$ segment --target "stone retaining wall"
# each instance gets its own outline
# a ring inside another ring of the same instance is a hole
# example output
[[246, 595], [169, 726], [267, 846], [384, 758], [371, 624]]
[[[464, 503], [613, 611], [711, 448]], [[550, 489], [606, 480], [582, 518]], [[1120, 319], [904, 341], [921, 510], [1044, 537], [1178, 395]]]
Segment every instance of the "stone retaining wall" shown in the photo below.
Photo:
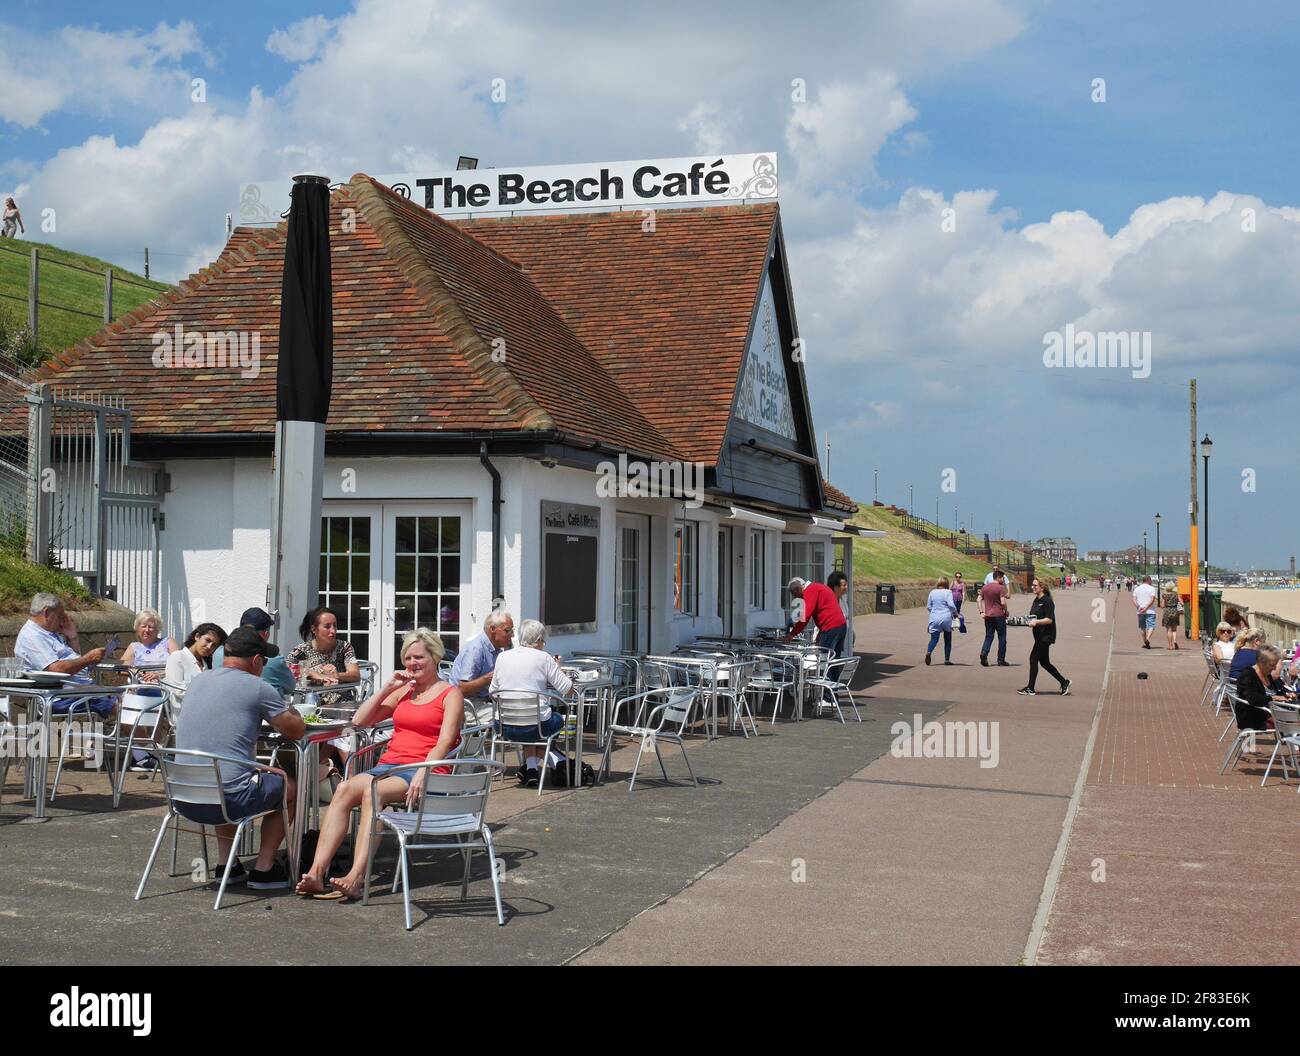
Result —
[[[119, 637], [123, 648], [134, 639], [134, 612], [113, 602], [101, 601], [92, 609], [71, 613], [78, 629], [80, 646], [84, 652], [106, 644], [115, 636]], [[12, 657], [17, 634], [27, 619], [26, 615], [0, 616], [0, 657]]]

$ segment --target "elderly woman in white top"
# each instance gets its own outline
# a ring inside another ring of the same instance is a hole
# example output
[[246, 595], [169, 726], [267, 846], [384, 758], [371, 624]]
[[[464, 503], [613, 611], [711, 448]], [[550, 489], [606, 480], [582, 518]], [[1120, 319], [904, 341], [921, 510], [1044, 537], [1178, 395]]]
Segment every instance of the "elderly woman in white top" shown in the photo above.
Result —
[[156, 668], [139, 673], [139, 681], [156, 682], [160, 677], [155, 665], [165, 665], [171, 654], [181, 649], [175, 642], [161, 633], [162, 619], [160, 614], [152, 609], [146, 608], [139, 611], [134, 620], [134, 629], [138, 640], [127, 645], [120, 662], [125, 666], [148, 665]]
[[[544, 625], [538, 621], [529, 619], [520, 624], [517, 647], [498, 653], [489, 692], [507, 691], [545, 694], [554, 693], [566, 698], [572, 691], [572, 682], [561, 670], [557, 658], [544, 651], [546, 634]], [[525, 747], [525, 767], [519, 776], [529, 785], [540, 778], [539, 765], [543, 751], [542, 747]], [[540, 713], [540, 730], [544, 737], [561, 731], [565, 716], [554, 713], [543, 697]], [[509, 739], [523, 741], [536, 739], [539, 731], [534, 727], [516, 727], [506, 725], [502, 732]]]

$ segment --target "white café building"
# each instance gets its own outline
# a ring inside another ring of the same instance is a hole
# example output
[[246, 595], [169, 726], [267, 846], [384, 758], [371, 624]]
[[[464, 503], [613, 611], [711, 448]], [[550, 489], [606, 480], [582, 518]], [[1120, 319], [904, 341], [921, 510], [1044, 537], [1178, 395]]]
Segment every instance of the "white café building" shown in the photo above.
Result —
[[[402, 633], [417, 625], [434, 628], [453, 652], [477, 631], [497, 596], [515, 616], [542, 619], [557, 653], [587, 649], [667, 651], [702, 634], [746, 635], [787, 622], [789, 576], [823, 580], [837, 566], [851, 574], [851, 501], [821, 478], [777, 202], [673, 209], [571, 212], [450, 220], [359, 174], [330, 197], [334, 356], [322, 510], [320, 594], [361, 656], [391, 668]], [[53, 361], [43, 375], [57, 386], [119, 395], [131, 411], [131, 457], [161, 463], [166, 472], [152, 596], [118, 597], [134, 607], [154, 601], [177, 639], [203, 619], [231, 628], [244, 608], [267, 603], [271, 538], [276, 349], [285, 228], [237, 227], [219, 259], [162, 297], [117, 321]], [[213, 354], [213, 334], [261, 351], [256, 370]], [[667, 497], [638, 487], [649, 475], [678, 485]], [[296, 641], [296, 629], [280, 628], [282, 648]], [[178, 354], [159, 357], [166, 333]]]

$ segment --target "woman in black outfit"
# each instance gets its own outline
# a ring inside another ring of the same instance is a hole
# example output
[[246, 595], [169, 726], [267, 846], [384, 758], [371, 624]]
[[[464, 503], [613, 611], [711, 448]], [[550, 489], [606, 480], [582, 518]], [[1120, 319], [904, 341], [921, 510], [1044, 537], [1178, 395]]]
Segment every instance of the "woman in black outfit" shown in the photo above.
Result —
[[1234, 715], [1239, 729], [1267, 730], [1273, 728], [1274, 722], [1270, 706], [1272, 695], [1285, 689], [1275, 680], [1275, 673], [1280, 661], [1280, 655], [1277, 650], [1265, 644], [1258, 651], [1255, 663], [1239, 674], [1236, 685], [1236, 694], [1241, 703], [1234, 706]]
[[1036, 696], [1035, 684], [1040, 666], [1060, 683], [1062, 696], [1070, 694], [1071, 681], [1063, 676], [1050, 662], [1050, 648], [1056, 638], [1055, 610], [1049, 587], [1036, 577], [1030, 584], [1036, 598], [1031, 605], [1029, 625], [1032, 629], [1034, 642], [1030, 656], [1029, 684], [1019, 691], [1019, 695]]

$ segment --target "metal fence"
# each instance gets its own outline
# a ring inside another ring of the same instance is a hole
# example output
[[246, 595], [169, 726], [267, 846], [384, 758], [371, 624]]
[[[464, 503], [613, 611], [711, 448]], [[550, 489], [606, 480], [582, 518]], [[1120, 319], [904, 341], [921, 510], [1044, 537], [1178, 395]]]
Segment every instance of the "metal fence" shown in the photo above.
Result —
[[112, 598], [131, 608], [157, 607], [159, 595], [159, 533], [162, 527], [161, 500], [164, 482], [161, 465], [131, 460], [130, 412], [120, 398], [81, 393], [21, 379], [22, 366], [0, 354], [0, 544], [34, 562], [53, 565], [81, 579], [94, 594]]

